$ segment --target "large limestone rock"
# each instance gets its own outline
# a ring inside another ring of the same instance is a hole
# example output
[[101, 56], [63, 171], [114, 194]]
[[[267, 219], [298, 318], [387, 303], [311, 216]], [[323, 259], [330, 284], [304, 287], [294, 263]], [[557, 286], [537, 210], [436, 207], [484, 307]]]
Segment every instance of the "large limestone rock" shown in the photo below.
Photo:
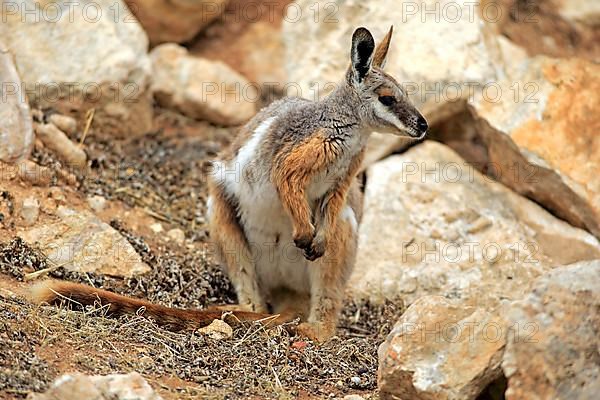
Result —
[[551, 399], [596, 399], [600, 390], [600, 364], [599, 359], [600, 337], [600, 260], [590, 261], [557, 268], [541, 277], [534, 283], [532, 292], [521, 301], [513, 303], [507, 315], [508, 324], [511, 328], [507, 336], [507, 343], [502, 365], [504, 373], [508, 380], [507, 400], [528, 399], [534, 400]]
[[52, 263], [55, 266], [62, 266], [68, 270], [80, 272], [92, 272], [120, 277], [129, 277], [147, 272], [151, 269], [142, 261], [140, 256], [123, 236], [109, 225], [103, 222], [91, 213], [84, 211], [76, 211], [67, 207], [61, 206], [56, 210], [60, 220], [54, 223], [34, 227], [18, 233], [27, 243], [40, 249]]
[[446, 400], [462, 400], [475, 399], [489, 383], [501, 375], [501, 363], [505, 342], [505, 329], [500, 318], [479, 307], [467, 307], [439, 296], [425, 296], [413, 303], [402, 316], [378, 351], [379, 359], [378, 381], [381, 399]]
[[190, 40], [206, 26], [223, 13], [229, 0], [125, 0], [131, 11], [140, 22], [148, 35], [151, 45], [155, 45], [166, 42], [184, 42]]
[[[366, 26], [379, 42], [392, 24], [395, 28], [386, 68], [406, 89], [419, 109], [425, 114], [430, 126], [463, 109], [470, 94], [482, 90], [488, 82], [493, 82], [503, 75], [502, 58], [496, 38], [491, 28], [482, 23], [474, 2], [449, 0], [399, 1], [388, 2], [357, 0], [316, 1], [312, 0], [299, 0], [298, 6], [290, 7], [283, 27], [288, 81], [297, 85], [303, 97], [320, 98], [331, 90], [335, 84], [341, 80], [349, 64], [350, 43], [353, 30], [359, 26]], [[407, 140], [398, 137], [374, 135], [369, 146], [365, 164], [379, 159], [405, 144]]]
[[529, 285], [535, 278], [553, 267], [578, 261], [600, 258], [600, 245], [595, 237], [558, 219], [536, 204], [478, 172], [445, 145], [427, 141], [402, 154], [390, 157], [371, 166], [367, 172], [364, 213], [360, 229], [356, 267], [350, 279], [349, 291], [356, 297], [366, 297], [374, 301], [401, 296], [409, 304], [424, 295], [441, 295], [490, 310], [498, 305], [501, 300], [513, 300], [521, 298]]
[[193, 118], [203, 119], [216, 124], [225, 125], [239, 125], [245, 122], [255, 114], [255, 103], [258, 99], [258, 90], [243, 77], [226, 65], [220, 62], [215, 62], [189, 55], [186, 49], [175, 44], [163, 44], [153, 49], [150, 55], [153, 65], [152, 89], [157, 102], [165, 107], [177, 109], [184, 114]]
[[597, 175], [600, 165], [600, 119], [594, 111], [600, 103], [600, 66], [580, 59], [558, 60], [538, 57], [523, 65], [518, 75], [499, 83], [502, 94], [496, 101], [477, 95], [470, 104], [470, 108], [477, 121], [477, 127], [488, 149], [491, 171], [501, 182], [535, 201], [575, 226], [584, 228], [600, 238], [600, 180]]
[[0, 80], [3, 84], [0, 88], [1, 103], [0, 110], [0, 161], [9, 162], [13, 162], [27, 157], [31, 149], [33, 142], [33, 136], [32, 119], [29, 107], [23, 89], [20, 77], [15, 67], [12, 56], [4, 44], [0, 41]]
[[156, 393], [144, 378], [138, 372], [134, 372], [127, 374], [121, 374], [88, 376], [79, 373], [67, 374], [63, 375], [56, 379], [48, 390], [43, 393], [32, 393], [26, 398], [29, 400], [81, 400], [85, 399], [90, 400], [160, 400], [163, 398]]
[[[152, 122], [152, 99], [149, 90], [150, 61], [147, 55], [148, 39], [136, 20], [128, 20], [122, 11], [127, 8], [121, 0], [99, 0], [92, 3], [62, 0], [42, 1], [24, 0], [5, 4], [0, 25], [0, 35], [14, 57], [31, 105], [37, 107], [54, 109], [65, 115], [73, 112], [80, 117], [90, 108], [96, 109], [91, 129], [98, 132], [127, 136], [142, 134], [150, 130]], [[26, 10], [37, 10], [29, 15], [25, 16]]]

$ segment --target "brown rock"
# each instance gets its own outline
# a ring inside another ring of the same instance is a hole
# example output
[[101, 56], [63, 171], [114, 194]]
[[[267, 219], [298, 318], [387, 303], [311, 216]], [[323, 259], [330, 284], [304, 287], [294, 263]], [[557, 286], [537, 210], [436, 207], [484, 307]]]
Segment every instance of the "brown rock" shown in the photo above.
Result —
[[600, 66], [578, 59], [558, 60], [539, 57], [530, 61], [521, 71], [520, 76], [499, 83], [503, 95], [495, 101], [477, 96], [470, 104], [473, 115], [477, 118], [479, 130], [488, 149], [493, 175], [506, 185], [539, 203], [559, 217], [600, 237], [600, 181], [596, 173], [600, 167], [600, 119], [593, 111], [600, 102]]
[[600, 31], [598, 27], [600, 23], [600, 6], [596, 0], [557, 0], [535, 1], [507, 0], [482, 0], [480, 7], [488, 25], [497, 31], [498, 35], [504, 36], [525, 49], [529, 55], [538, 55], [542, 54], [559, 58], [581, 57], [594, 62], [600, 62]]
[[0, 42], [0, 79], [1, 83], [0, 94], [2, 96], [0, 110], [0, 161], [9, 162], [14, 162], [26, 158], [29, 154], [32, 148], [34, 137], [33, 139], [32, 119], [30, 109], [26, 99], [21, 80], [14, 63], [12, 55], [4, 43]]
[[140, 22], [147, 33], [152, 46], [167, 42], [184, 42], [190, 40], [206, 26], [223, 13], [228, 0], [131, 0], [125, 0], [131, 11]]
[[506, 349], [502, 363], [502, 367], [508, 380], [507, 400], [528, 399], [534, 400], [551, 399], [595, 399], [600, 391], [600, 364], [599, 360], [600, 332], [600, 260], [597, 260], [559, 267], [538, 278], [532, 286], [532, 291], [522, 300], [512, 304], [506, 318], [509, 328]]
[[255, 114], [255, 103], [258, 99], [258, 91], [246, 79], [223, 63], [210, 61], [202, 58], [190, 56], [185, 48], [174, 44], [163, 44], [153, 49], [150, 55], [153, 65], [152, 89], [157, 102], [165, 107], [173, 108], [192, 118], [203, 119], [216, 124], [225, 125], [241, 125]]
[[425, 296], [413, 303], [402, 316], [378, 351], [379, 359], [378, 382], [381, 399], [442, 400], [465, 400], [474, 399], [493, 380], [501, 375], [500, 365], [505, 342], [504, 326], [499, 318], [481, 308], [467, 307], [440, 296]]
[[[205, 35], [194, 43], [191, 53], [198, 56], [213, 60], [220, 60], [232, 67], [250, 81], [264, 86], [265, 95], [272, 93], [283, 93], [286, 82], [286, 76], [284, 58], [284, 50], [281, 27], [271, 19], [281, 16], [282, 12], [274, 11], [272, 17], [266, 12], [262, 14], [264, 19], [237, 27], [235, 23], [242, 25], [243, 21], [232, 20], [229, 24], [226, 17], [222, 23], [214, 24], [207, 28]], [[237, 0], [239, 8], [245, 4], [241, 1]], [[231, 18], [240, 18], [238, 15]]]

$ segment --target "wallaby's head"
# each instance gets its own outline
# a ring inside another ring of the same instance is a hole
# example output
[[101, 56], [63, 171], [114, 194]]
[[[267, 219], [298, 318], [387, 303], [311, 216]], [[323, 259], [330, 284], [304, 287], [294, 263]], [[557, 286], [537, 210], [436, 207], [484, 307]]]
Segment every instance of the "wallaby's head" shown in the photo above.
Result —
[[391, 28], [380, 44], [376, 48], [372, 34], [364, 27], [357, 28], [352, 36], [351, 63], [347, 76], [347, 82], [357, 93], [360, 99], [360, 108], [361, 116], [366, 125], [378, 131], [417, 138], [422, 138], [428, 129], [428, 125], [425, 119], [411, 102], [401, 85], [391, 76], [383, 71], [389, 47], [393, 29]]

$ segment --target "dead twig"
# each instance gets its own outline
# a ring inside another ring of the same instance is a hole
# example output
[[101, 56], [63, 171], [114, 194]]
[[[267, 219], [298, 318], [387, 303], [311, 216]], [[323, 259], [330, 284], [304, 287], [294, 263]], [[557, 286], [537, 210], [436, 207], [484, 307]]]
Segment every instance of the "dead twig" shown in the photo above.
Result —
[[95, 113], [95, 108], [92, 108], [87, 111], [85, 116], [86, 120], [86, 122], [82, 136], [78, 146], [81, 148], [83, 145], [88, 133], [92, 123]]

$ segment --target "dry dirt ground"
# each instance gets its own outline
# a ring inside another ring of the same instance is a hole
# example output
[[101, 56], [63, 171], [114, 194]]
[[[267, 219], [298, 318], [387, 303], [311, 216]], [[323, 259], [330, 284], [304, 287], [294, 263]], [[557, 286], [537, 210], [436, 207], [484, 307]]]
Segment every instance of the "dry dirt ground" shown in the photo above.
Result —
[[[141, 317], [106, 318], [103, 308], [73, 310], [66, 303], [63, 307], [33, 306], [19, 296], [30, 283], [24, 281], [25, 274], [49, 267], [49, 263], [36, 248], [27, 246], [18, 236], [22, 198], [34, 194], [41, 202], [40, 224], [53, 218], [51, 212], [59, 203], [86, 209], [86, 196], [101, 195], [108, 199], [108, 207], [98, 216], [123, 234], [153, 270], [144, 276], [124, 280], [90, 274], [71, 273], [60, 268], [50, 273], [50, 277], [77, 281], [170, 306], [202, 308], [208, 305], [235, 303], [235, 293], [208, 250], [209, 239], [205, 222], [205, 173], [209, 161], [232, 138], [233, 132], [186, 119], [158, 109], [156, 132], [138, 139], [119, 142], [92, 136], [84, 139], [91, 166], [85, 174], [77, 174], [77, 182], [58, 178], [52, 187], [34, 187], [8, 174], [1, 174], [0, 191], [0, 398], [24, 398], [29, 391], [42, 391], [60, 374], [72, 371], [94, 374], [140, 372], [165, 399], [179, 398], [320, 397], [357, 393], [370, 397], [376, 390], [377, 347], [403, 310], [399, 302], [380, 305], [347, 303], [340, 323], [339, 336], [324, 345], [316, 345], [293, 335], [293, 324], [268, 328], [256, 322], [235, 327], [233, 339], [213, 340], [195, 332], [170, 332]], [[181, 228], [188, 239], [182, 244], [166, 241], [164, 233], [156, 234], [148, 226], [159, 221], [166, 229]], [[57, 171], [62, 165], [37, 144], [32, 159]]]

